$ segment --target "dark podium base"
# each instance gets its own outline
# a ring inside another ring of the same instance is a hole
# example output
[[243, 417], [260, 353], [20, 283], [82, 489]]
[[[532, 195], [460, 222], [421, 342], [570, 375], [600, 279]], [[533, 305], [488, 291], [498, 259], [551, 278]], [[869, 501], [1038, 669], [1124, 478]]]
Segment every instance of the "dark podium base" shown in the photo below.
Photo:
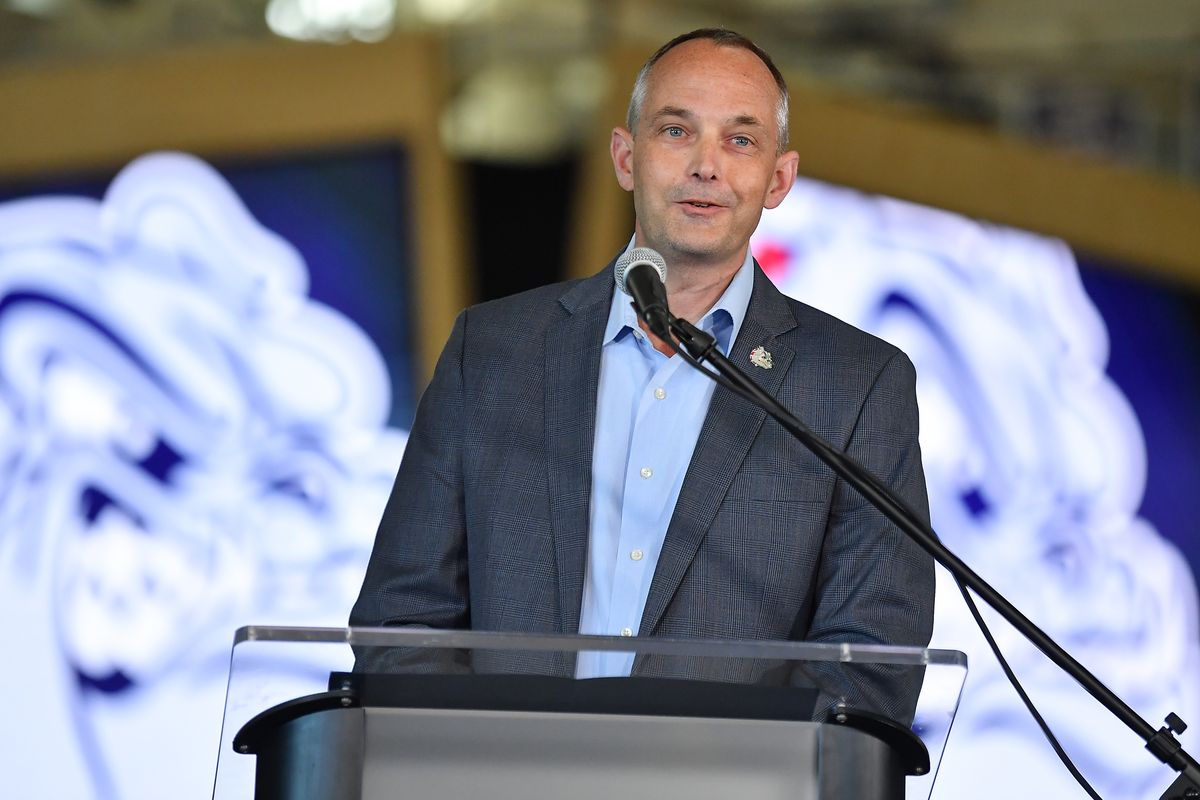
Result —
[[[530, 692], [529, 678], [520, 679], [521, 693], [506, 693], [486, 676], [458, 676], [484, 690], [445, 694], [442, 683], [400, 679], [402, 707], [379, 706], [379, 683], [370, 693], [373, 704], [354, 690], [335, 691], [287, 702], [256, 717], [235, 737], [235, 750], [257, 755], [255, 800], [378, 800], [400, 798], [490, 798], [497, 800], [570, 797], [574, 800], [633, 800], [687, 797], [691, 800], [854, 798], [858, 800], [902, 800], [905, 775], [928, 770], [928, 755], [912, 733], [879, 719], [847, 715], [842, 724], [806, 722], [795, 717], [812, 713], [811, 697], [793, 707], [772, 706], [762, 688], [713, 684], [703, 686], [710, 698], [697, 704], [739, 710], [719, 716], [694, 703], [672, 709], [659, 693], [652, 713], [630, 713], [630, 701], [607, 703], [603, 713], [588, 709], [595, 700], [585, 682], [545, 683], [543, 693]], [[638, 696], [637, 678], [614, 684]]]

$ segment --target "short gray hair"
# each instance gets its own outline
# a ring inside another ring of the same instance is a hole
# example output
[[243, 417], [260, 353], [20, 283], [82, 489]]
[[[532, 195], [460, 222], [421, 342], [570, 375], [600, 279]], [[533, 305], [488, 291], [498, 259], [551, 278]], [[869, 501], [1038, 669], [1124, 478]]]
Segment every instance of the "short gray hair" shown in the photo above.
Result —
[[754, 53], [766, 66], [774, 79], [779, 95], [776, 107], [777, 155], [786, 151], [789, 138], [789, 95], [785, 80], [769, 55], [748, 38], [730, 30], [718, 28], [702, 28], [680, 35], [660, 47], [641, 67], [635, 80], [628, 108], [626, 122], [627, 128], [633, 133], [639, 120], [648, 90], [649, 75], [656, 63], [668, 52], [684, 42], [700, 39], [711, 41], [718, 46], [741, 48]]

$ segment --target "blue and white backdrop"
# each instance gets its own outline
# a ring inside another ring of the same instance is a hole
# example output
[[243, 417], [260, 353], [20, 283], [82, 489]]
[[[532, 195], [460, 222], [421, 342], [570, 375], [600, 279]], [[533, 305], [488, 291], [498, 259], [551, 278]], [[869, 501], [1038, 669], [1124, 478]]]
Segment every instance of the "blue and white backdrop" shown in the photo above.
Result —
[[[120, 799], [210, 796], [232, 631], [243, 624], [341, 625], [347, 617], [404, 441], [412, 400], [405, 256], [403, 157], [362, 153], [272, 166], [214, 168], [187, 156], [161, 153], [134, 161], [110, 183], [0, 202], [0, 674], [8, 698], [0, 726], [3, 797]], [[1193, 527], [1200, 498], [1178, 489], [1199, 473], [1197, 446], [1194, 298], [1098, 268], [1081, 268], [1063, 242], [897, 201], [802, 180], [781, 208], [767, 214], [752, 245], [763, 266], [785, 291], [901, 345], [918, 365], [923, 448], [936, 528], [950, 545], [1153, 722], [1172, 709], [1200, 723], [1196, 585], [1184, 554], [1199, 549]], [[935, 645], [968, 651], [972, 671], [934, 797], [1078, 796], [984, 648], [951, 584], [941, 580]], [[999, 622], [1000, 643], [1072, 753], [1106, 798], [1156, 798], [1171, 778], [1127, 733]]]

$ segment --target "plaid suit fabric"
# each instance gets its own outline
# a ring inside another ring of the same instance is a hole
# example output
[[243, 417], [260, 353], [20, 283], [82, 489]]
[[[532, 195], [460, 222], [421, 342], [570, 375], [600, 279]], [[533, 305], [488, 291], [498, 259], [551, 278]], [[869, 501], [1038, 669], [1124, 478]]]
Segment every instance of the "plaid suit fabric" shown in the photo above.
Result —
[[[400, 471], [380, 525], [364, 584], [351, 616], [351, 625], [424, 625], [441, 628], [573, 633], [577, 631], [587, 553], [588, 508], [601, 339], [614, 285], [609, 269], [591, 278], [547, 287], [473, 307], [461, 313], [421, 402]], [[718, 386], [703, 425], [665, 540], [641, 622], [642, 635], [927, 645], [933, 624], [933, 562], [760, 410]], [[891, 345], [780, 294], [759, 269], [746, 319], [729, 356], [812, 429], [868, 467], [927, 519], [928, 510], [918, 444], [914, 370], [906, 356]], [[865, 706], [901, 718], [911, 715], [918, 685], [880, 672], [860, 680]], [[750, 367], [749, 352], [761, 345], [773, 354], [771, 370]], [[634, 674], [666, 674], [681, 669], [639, 658]], [[545, 670], [570, 675], [572, 665], [560, 658], [545, 661]], [[751, 680], [761, 668], [748, 665], [746, 674], [718, 676]], [[692, 677], [705, 677], [698, 667], [684, 670]]]

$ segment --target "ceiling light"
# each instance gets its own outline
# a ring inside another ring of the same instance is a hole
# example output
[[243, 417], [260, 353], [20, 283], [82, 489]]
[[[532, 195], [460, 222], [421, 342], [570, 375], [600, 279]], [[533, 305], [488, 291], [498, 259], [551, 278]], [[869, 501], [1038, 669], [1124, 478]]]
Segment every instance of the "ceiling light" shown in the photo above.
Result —
[[270, 0], [266, 12], [267, 25], [277, 35], [293, 39], [337, 42], [355, 39], [362, 41], [377, 41], [385, 37], [392, 29], [395, 19], [395, 0]]

